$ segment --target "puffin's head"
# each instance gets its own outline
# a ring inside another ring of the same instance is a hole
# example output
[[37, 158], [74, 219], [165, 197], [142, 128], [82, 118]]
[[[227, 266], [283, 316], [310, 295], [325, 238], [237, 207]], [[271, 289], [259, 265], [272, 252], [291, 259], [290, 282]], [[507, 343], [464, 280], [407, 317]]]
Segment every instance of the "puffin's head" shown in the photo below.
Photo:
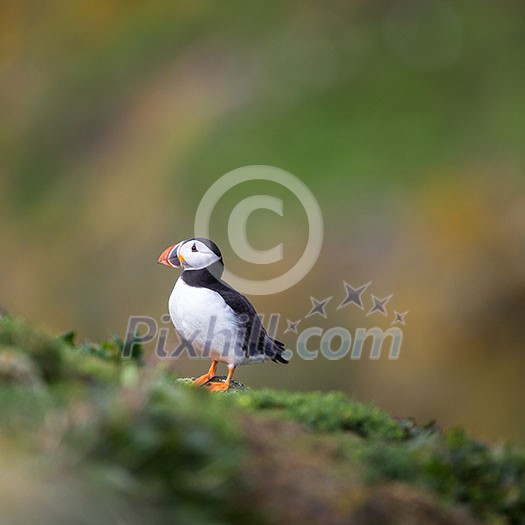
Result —
[[204, 238], [192, 238], [169, 247], [162, 253], [158, 260], [158, 263], [177, 268], [182, 268], [185, 270], [199, 270], [213, 266], [223, 266], [222, 255], [217, 245], [211, 240]]

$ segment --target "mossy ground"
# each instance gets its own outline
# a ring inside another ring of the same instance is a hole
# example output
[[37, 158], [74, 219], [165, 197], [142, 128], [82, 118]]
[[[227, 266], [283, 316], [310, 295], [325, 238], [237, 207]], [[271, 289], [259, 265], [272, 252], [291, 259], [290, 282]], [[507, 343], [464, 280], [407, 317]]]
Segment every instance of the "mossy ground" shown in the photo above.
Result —
[[[52, 338], [7, 315], [0, 318], [0, 441], [3, 452], [0, 482], [0, 506], [6, 510], [7, 521], [29, 521], [37, 516], [41, 523], [100, 522], [203, 524], [285, 523], [461, 523], [482, 522], [502, 524], [525, 523], [525, 452], [506, 446], [492, 447], [472, 439], [459, 429], [444, 433], [435, 425], [418, 426], [410, 419], [396, 420], [376, 407], [355, 402], [341, 393], [239, 390], [231, 395], [212, 394], [177, 381], [169, 372], [142, 367], [139, 347], [131, 359], [121, 360], [122, 341], [117, 337], [100, 345], [91, 343], [75, 344], [73, 334]], [[27, 496], [35, 503], [27, 506]]]

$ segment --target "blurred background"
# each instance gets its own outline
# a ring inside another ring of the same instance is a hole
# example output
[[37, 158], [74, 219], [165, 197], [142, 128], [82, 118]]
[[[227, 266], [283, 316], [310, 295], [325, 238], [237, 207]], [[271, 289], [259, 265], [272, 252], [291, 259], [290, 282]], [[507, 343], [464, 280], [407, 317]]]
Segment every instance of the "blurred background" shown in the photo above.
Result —
[[[296, 358], [286, 367], [270, 364], [239, 369], [236, 378], [254, 387], [269, 386], [290, 389], [340, 389], [360, 400], [374, 402], [396, 415], [436, 420], [445, 427], [461, 424], [484, 439], [525, 443], [525, 422], [523, 415], [525, 352], [525, 4], [519, 1], [477, 2], [437, 0], [319, 2], [284, 0], [256, 4], [236, 1], [153, 2], [93, 0], [73, 2], [3, 2], [0, 11], [0, 306], [57, 334], [74, 328], [81, 339], [99, 340], [115, 332], [123, 335], [130, 315], [162, 316], [177, 273], [155, 264], [163, 248], [193, 235], [193, 222], [198, 203], [211, 184], [228, 171], [246, 165], [267, 164], [288, 170], [307, 184], [318, 200], [325, 218], [325, 245], [315, 267], [300, 283], [279, 294], [251, 298], [259, 312], [282, 314], [279, 336], [292, 348], [295, 334], [283, 334], [286, 319], [302, 319], [311, 307], [310, 297], [332, 298], [327, 307], [328, 320], [314, 315], [299, 325], [355, 328], [379, 323], [388, 329], [395, 311], [408, 311], [400, 360], [389, 361], [386, 351], [379, 360], [303, 361]], [[225, 195], [213, 216], [212, 233], [232, 271], [251, 278], [274, 276], [300, 259], [308, 233], [304, 211], [290, 193], [278, 185], [248, 182]], [[262, 211], [253, 214], [248, 225], [248, 240], [260, 250], [284, 243], [285, 261], [265, 268], [240, 260], [228, 246], [227, 219], [236, 202], [254, 193], [274, 194], [285, 202], [285, 217]], [[344, 297], [343, 279], [354, 286], [373, 281], [363, 298], [370, 308], [370, 292], [380, 297], [395, 294], [387, 306], [389, 317], [367, 316], [355, 306], [335, 310]], [[208, 363], [156, 359], [153, 344], [147, 348], [149, 366], [169, 366], [183, 374], [202, 374]]]

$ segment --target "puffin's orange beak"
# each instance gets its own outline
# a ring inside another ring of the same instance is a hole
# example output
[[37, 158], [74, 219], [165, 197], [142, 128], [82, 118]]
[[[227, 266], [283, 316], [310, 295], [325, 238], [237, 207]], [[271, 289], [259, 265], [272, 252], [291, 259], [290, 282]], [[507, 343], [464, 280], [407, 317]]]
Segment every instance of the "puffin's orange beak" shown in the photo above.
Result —
[[171, 267], [177, 268], [181, 268], [181, 262], [177, 254], [178, 244], [177, 244], [167, 248], [167, 249], [163, 251], [158, 260], [158, 263]]

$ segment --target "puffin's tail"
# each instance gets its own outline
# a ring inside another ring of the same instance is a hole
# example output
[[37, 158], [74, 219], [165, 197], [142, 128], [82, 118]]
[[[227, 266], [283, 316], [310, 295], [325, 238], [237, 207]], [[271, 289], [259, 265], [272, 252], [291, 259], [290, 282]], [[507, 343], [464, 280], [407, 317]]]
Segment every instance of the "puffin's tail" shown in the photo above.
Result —
[[272, 361], [284, 364], [288, 364], [288, 360], [284, 358], [282, 354], [286, 351], [285, 345], [280, 341], [267, 337], [267, 347], [270, 346], [271, 348], [266, 352], [270, 357]]

